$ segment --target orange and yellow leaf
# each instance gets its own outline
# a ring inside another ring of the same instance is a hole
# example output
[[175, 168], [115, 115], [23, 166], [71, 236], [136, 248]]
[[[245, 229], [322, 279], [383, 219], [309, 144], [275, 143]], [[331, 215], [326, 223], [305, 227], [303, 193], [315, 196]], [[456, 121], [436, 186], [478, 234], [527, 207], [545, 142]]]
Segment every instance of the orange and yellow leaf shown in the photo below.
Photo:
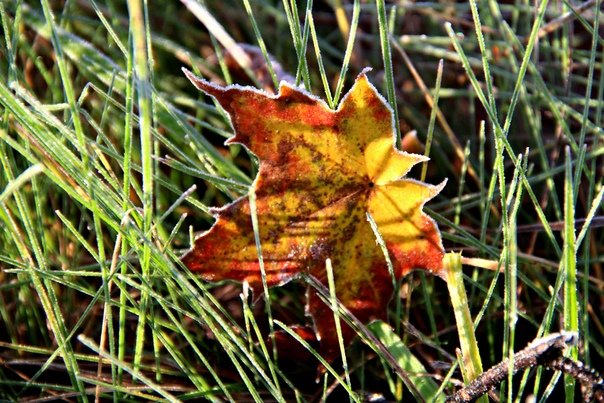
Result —
[[[256, 199], [259, 234], [268, 287], [280, 285], [302, 275], [311, 275], [326, 285], [325, 260], [332, 259], [337, 298], [362, 321], [385, 317], [387, 305], [391, 297], [393, 280], [388, 271], [385, 258], [367, 218], [367, 212], [372, 216], [386, 245], [396, 280], [415, 268], [440, 274], [444, 253], [439, 230], [434, 221], [422, 212], [423, 205], [441, 191], [445, 183], [435, 186], [404, 178], [413, 166], [427, 159], [423, 156], [399, 151], [394, 148], [393, 112], [362, 72], [336, 110], [331, 110], [326, 103], [303, 90], [283, 82], [276, 96], [252, 88], [236, 86], [219, 87], [184, 71], [198, 89], [214, 97], [230, 117], [236, 134], [226, 142], [244, 144], [259, 160], [259, 173], [253, 185]], [[183, 257], [183, 263], [209, 281], [234, 280], [248, 283], [258, 294], [263, 288], [248, 198], [244, 197], [215, 211], [217, 219], [213, 227], [198, 238], [192, 250]], [[308, 311], [314, 319], [317, 335], [327, 356], [337, 352], [332, 312], [311, 289], [308, 295]], [[350, 339], [353, 333], [346, 328], [345, 338]]]

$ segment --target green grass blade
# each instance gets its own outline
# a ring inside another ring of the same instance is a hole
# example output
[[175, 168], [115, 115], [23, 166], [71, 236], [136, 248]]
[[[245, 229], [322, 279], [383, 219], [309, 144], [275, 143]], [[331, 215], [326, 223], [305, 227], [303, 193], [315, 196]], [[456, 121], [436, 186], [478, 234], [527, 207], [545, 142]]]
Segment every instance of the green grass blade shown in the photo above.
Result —
[[419, 361], [402, 341], [398, 335], [394, 333], [391, 327], [382, 321], [378, 321], [367, 326], [384, 345], [397, 361], [401, 368], [408, 372], [410, 380], [420, 395], [414, 397], [428, 402], [444, 402], [444, 396], [437, 394], [438, 386], [431, 377], [425, 375], [429, 374], [423, 364]]
[[[146, 35], [146, 24], [143, 13], [143, 3], [139, 0], [129, 0], [128, 3], [134, 50], [134, 67], [136, 74], [136, 86], [138, 97], [138, 106], [140, 119], [139, 124], [143, 189], [143, 232], [150, 236], [153, 216], [154, 192], [153, 169], [153, 155], [152, 146], [153, 140], [151, 132], [152, 120], [151, 89], [150, 73], [148, 62], [148, 47]], [[142, 359], [145, 337], [146, 317], [150, 302], [148, 295], [144, 291], [141, 295], [141, 312], [137, 326], [134, 359], [134, 370], [138, 371]], [[145, 280], [149, 279], [151, 270], [150, 265], [150, 249], [145, 242], [142, 251], [141, 268]]]
[[[575, 225], [574, 189], [571, 162], [571, 153], [568, 146], [565, 151], [566, 163], [564, 190], [564, 261], [563, 266], [565, 275], [564, 284], [564, 330], [571, 332], [579, 332], [579, 307], [577, 293], [577, 274], [576, 270], [577, 256]], [[566, 398], [567, 403], [573, 402], [575, 393], [575, 378], [569, 374], [565, 374], [564, 379]], [[578, 360], [578, 350], [577, 346], [572, 346], [566, 354], [574, 360]]]
[[376, 6], [378, 21], [378, 26], [380, 38], [380, 43], [385, 76], [387, 97], [389, 103], [393, 111], [396, 136], [396, 147], [400, 149], [401, 145], [401, 139], [400, 124], [399, 120], [395, 86], [394, 81], [394, 75], [392, 63], [392, 57], [390, 43], [390, 34], [386, 18], [385, 0], [376, 0]]

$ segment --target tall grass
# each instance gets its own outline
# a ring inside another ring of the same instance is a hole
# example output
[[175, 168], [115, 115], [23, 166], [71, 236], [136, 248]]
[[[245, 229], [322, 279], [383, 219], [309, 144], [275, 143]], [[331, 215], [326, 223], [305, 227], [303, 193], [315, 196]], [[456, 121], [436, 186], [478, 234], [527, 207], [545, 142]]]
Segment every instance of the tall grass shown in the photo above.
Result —
[[[604, 327], [600, 313], [604, 303], [603, 130], [604, 84], [600, 0], [578, 7], [566, 2], [454, 2], [267, 1], [142, 1], [32, 2], [0, 1], [2, 40], [0, 44], [0, 399], [141, 400], [244, 400], [309, 401], [325, 399], [359, 401], [378, 394], [388, 399], [441, 400], [464, 382], [455, 348], [459, 345], [479, 355], [473, 368], [488, 367], [512, 355], [535, 337], [564, 329], [579, 332], [581, 343], [568, 354], [601, 369], [604, 356]], [[373, 67], [369, 77], [393, 107], [401, 145], [414, 129], [432, 161], [410, 175], [436, 184], [448, 177], [448, 187], [425, 208], [439, 224], [447, 251], [461, 252], [468, 263], [480, 260], [495, 271], [468, 265], [454, 274], [467, 300], [463, 321], [477, 342], [457, 336], [456, 317], [445, 281], [415, 272], [397, 284], [388, 323], [361, 324], [337, 303], [337, 291], [308, 278], [268, 291], [262, 299], [253, 298], [237, 284], [209, 284], [192, 275], [178, 260], [197, 232], [208, 228], [214, 220], [210, 209], [249, 194], [249, 187], [257, 171], [257, 161], [241, 147], [222, 145], [233, 131], [219, 107], [193, 89], [180, 70], [183, 66], [217, 83], [238, 83], [275, 88], [282, 70], [335, 107], [360, 70]], [[304, 287], [314, 287], [340, 322], [354, 328], [360, 337], [350, 346], [341, 345], [341, 360], [327, 363], [294, 325], [312, 325], [304, 314]], [[538, 369], [508, 379], [497, 389], [502, 399], [519, 401], [532, 393], [542, 401], [555, 394], [571, 402], [580, 392], [573, 379]], [[292, 362], [275, 347], [275, 338], [296, 355]], [[257, 46], [257, 54], [242, 53], [236, 42]], [[265, 70], [244, 65], [251, 56], [259, 59]], [[317, 363], [325, 368], [315, 383]]]

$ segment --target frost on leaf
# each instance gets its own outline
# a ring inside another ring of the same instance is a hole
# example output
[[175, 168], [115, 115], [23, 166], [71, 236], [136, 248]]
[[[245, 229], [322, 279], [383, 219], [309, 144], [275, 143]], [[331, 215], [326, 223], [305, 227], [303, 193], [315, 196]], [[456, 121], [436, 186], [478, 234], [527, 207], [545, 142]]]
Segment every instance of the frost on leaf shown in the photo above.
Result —
[[[394, 148], [393, 112], [362, 72], [335, 112], [321, 100], [303, 90], [283, 82], [276, 96], [248, 87], [233, 86], [220, 87], [198, 78], [186, 70], [186, 75], [198, 89], [214, 97], [230, 117], [236, 134], [226, 142], [244, 144], [259, 160], [259, 173], [253, 184], [256, 200], [259, 236], [268, 286], [281, 285], [301, 275], [311, 275], [327, 286], [325, 260], [332, 259], [337, 297], [362, 323], [374, 318], [385, 318], [393, 284], [383, 252], [367, 219], [367, 212], [372, 216], [385, 243], [397, 280], [413, 269], [424, 269], [439, 275], [444, 252], [439, 231], [434, 221], [422, 212], [423, 204], [441, 191], [445, 183], [435, 186], [403, 178], [413, 166], [427, 159], [423, 156], [399, 151]], [[249, 283], [258, 296], [262, 290], [262, 282], [248, 196], [215, 210], [216, 221], [213, 227], [198, 238], [192, 250], [183, 257], [185, 265], [208, 281], [233, 280]], [[325, 356], [334, 358], [338, 351], [332, 313], [311, 287], [308, 294], [307, 305]], [[355, 333], [346, 326], [343, 335], [348, 342]]]

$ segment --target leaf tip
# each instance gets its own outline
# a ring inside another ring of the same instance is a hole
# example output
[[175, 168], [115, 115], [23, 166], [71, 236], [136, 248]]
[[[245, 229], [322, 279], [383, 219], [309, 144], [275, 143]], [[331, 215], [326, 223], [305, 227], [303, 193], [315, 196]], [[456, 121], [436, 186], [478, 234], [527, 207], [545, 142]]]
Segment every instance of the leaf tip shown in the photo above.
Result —
[[[448, 182], [448, 178], [444, 178], [442, 182], [437, 185], [431, 185], [433, 186], [435, 191], [434, 194], [435, 196], [439, 194], [444, 188]], [[428, 159], [429, 161], [429, 158]]]
[[197, 83], [203, 80], [197, 76], [185, 67], [182, 67], [181, 70], [190, 81], [197, 87]]
[[371, 67], [365, 67], [359, 74], [357, 77], [357, 81], [360, 78], [366, 78], [367, 73], [368, 73], [374, 69]]
[[181, 70], [193, 85], [199, 90], [209, 95], [215, 96], [219, 93], [224, 92], [224, 88], [214, 84], [196, 75], [184, 67], [182, 67]]

